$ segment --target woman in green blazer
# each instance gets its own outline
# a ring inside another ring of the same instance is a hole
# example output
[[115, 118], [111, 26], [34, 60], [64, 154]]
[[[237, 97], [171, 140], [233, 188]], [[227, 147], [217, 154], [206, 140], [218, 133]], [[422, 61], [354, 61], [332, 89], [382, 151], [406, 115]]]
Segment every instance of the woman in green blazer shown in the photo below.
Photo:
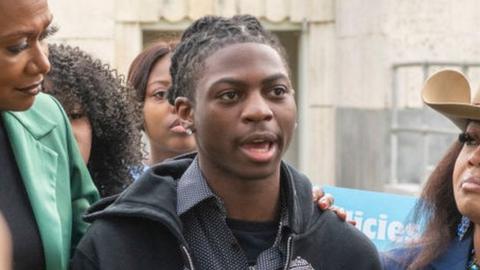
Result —
[[66, 269], [72, 250], [86, 230], [87, 224], [82, 221], [81, 216], [90, 205], [98, 199], [98, 194], [81, 157], [78, 151], [76, 142], [71, 132], [69, 121], [58, 102], [48, 95], [40, 94], [36, 98], [35, 102], [29, 110], [21, 112], [2, 112], [2, 117], [5, 129], [10, 140], [12, 149], [38, 226], [42, 242], [45, 259], [46, 269]]
[[[46, 0], [1, 0], [0, 6], [0, 208], [11, 231], [13, 247], [13, 269], [36, 269], [59, 270], [67, 269], [69, 259], [73, 249], [87, 228], [81, 217], [84, 212], [98, 197], [98, 193], [81, 158], [66, 115], [57, 101], [48, 95], [39, 94], [44, 76], [51, 68], [47, 56], [45, 38], [55, 30], [49, 26], [52, 19]], [[23, 219], [29, 222], [18, 222]]]

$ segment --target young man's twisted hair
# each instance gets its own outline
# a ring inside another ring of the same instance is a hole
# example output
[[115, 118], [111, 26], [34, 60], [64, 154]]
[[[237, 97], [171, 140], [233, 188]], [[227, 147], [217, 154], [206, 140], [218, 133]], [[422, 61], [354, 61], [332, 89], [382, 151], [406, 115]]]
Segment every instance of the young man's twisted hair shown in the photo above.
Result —
[[168, 99], [171, 104], [174, 104], [176, 98], [180, 96], [185, 96], [194, 102], [194, 85], [199, 74], [201, 74], [205, 59], [214, 52], [230, 44], [245, 43], [258, 43], [268, 45], [277, 51], [282, 58], [288, 70], [288, 65], [286, 59], [286, 55], [283, 48], [276, 37], [265, 29], [255, 17], [248, 15], [239, 15], [231, 18], [226, 18], [214, 16], [207, 16], [199, 19], [186, 29], [181, 37], [181, 41], [177, 46], [172, 57], [170, 71], [172, 79], [172, 86], [168, 93]]
[[45, 91], [58, 99], [70, 118], [80, 117], [75, 114], [76, 107], [80, 106], [83, 112], [88, 118], [92, 127], [92, 143], [91, 154], [87, 166], [94, 181], [102, 196], [107, 196], [115, 194], [123, 190], [132, 180], [132, 174], [135, 169], [137, 173], [141, 170], [142, 159], [141, 146], [141, 133], [139, 128], [142, 122], [141, 117], [141, 112], [132, 91], [126, 87], [121, 77], [117, 75], [116, 71], [77, 48], [61, 45], [49, 45], [49, 57], [52, 67], [50, 73], [46, 76]]

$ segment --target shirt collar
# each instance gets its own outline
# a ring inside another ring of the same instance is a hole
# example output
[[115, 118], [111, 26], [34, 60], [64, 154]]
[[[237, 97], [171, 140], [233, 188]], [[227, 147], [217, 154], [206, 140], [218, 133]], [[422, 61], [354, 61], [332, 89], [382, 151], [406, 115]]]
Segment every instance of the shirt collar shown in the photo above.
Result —
[[[196, 157], [179, 180], [177, 188], [177, 213], [179, 216], [185, 213], [200, 203], [213, 197], [219, 205], [219, 207], [226, 215], [222, 200], [212, 192], [201, 172], [198, 161], [198, 157]], [[282, 174], [281, 184], [280, 207], [280, 222], [279, 233], [285, 229], [290, 227], [289, 220], [288, 206], [286, 202], [291, 201], [287, 197], [290, 192], [287, 192], [288, 185], [284, 175]]]
[[216, 197], [211, 190], [201, 172], [198, 162], [198, 158], [196, 157], [179, 180], [177, 188], [177, 215], [182, 215], [183, 214], [201, 202], [212, 197]]
[[275, 242], [275, 245], [278, 245], [282, 239], [282, 236], [289, 233], [291, 230], [289, 222], [289, 213], [287, 203], [287, 196], [288, 192], [286, 192], [287, 185], [285, 183], [285, 179], [281, 179], [281, 183], [280, 204], [280, 213], [279, 224], [279, 228]]

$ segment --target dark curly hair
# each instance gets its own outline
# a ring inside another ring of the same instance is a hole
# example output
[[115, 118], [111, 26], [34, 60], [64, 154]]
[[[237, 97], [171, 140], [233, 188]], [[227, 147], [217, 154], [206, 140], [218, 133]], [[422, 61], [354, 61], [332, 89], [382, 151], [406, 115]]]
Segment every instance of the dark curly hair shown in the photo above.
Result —
[[169, 102], [173, 105], [176, 98], [180, 96], [187, 97], [194, 102], [194, 88], [195, 83], [202, 71], [205, 59], [214, 52], [230, 44], [245, 43], [258, 43], [268, 45], [278, 52], [282, 59], [287, 70], [289, 70], [286, 53], [276, 36], [266, 30], [256, 18], [250, 15], [240, 15], [230, 18], [226, 18], [215, 16], [206, 16], [199, 19], [187, 28], [182, 35], [181, 41], [177, 46], [172, 57], [170, 71], [172, 79], [172, 86], [167, 95]]
[[80, 105], [91, 123], [93, 132], [91, 154], [87, 166], [95, 184], [103, 197], [115, 194], [120, 192], [133, 181], [133, 175], [138, 174], [142, 171], [141, 132], [139, 127], [142, 122], [139, 106], [130, 89], [125, 86], [123, 78], [107, 65], [76, 47], [50, 44], [49, 49], [49, 58], [52, 67], [46, 78], [45, 91], [54, 96], [60, 101], [69, 117], [76, 106]]

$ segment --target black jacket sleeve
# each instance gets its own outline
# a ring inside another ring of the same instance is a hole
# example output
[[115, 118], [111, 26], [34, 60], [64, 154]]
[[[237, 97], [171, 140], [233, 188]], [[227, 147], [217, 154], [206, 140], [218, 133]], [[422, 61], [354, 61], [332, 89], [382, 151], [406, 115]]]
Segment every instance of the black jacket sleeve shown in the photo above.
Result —
[[178, 241], [161, 223], [139, 218], [115, 217], [96, 220], [90, 227], [86, 234], [77, 247], [71, 263], [71, 270], [92, 270], [96, 269], [111, 270], [175, 269], [184, 269], [184, 262]]
[[295, 240], [293, 258], [297, 257], [302, 258], [311, 263], [314, 269], [342, 270], [345, 269], [370, 270], [380, 270], [381, 268], [378, 252], [372, 242], [361, 232], [351, 225], [346, 222], [342, 221], [334, 214], [330, 211], [324, 211], [313, 227], [311, 227], [309, 232]]
[[95, 270], [99, 269], [96, 261], [90, 258], [80, 250], [78, 249], [77, 249], [72, 259], [70, 269], [73, 270]]

